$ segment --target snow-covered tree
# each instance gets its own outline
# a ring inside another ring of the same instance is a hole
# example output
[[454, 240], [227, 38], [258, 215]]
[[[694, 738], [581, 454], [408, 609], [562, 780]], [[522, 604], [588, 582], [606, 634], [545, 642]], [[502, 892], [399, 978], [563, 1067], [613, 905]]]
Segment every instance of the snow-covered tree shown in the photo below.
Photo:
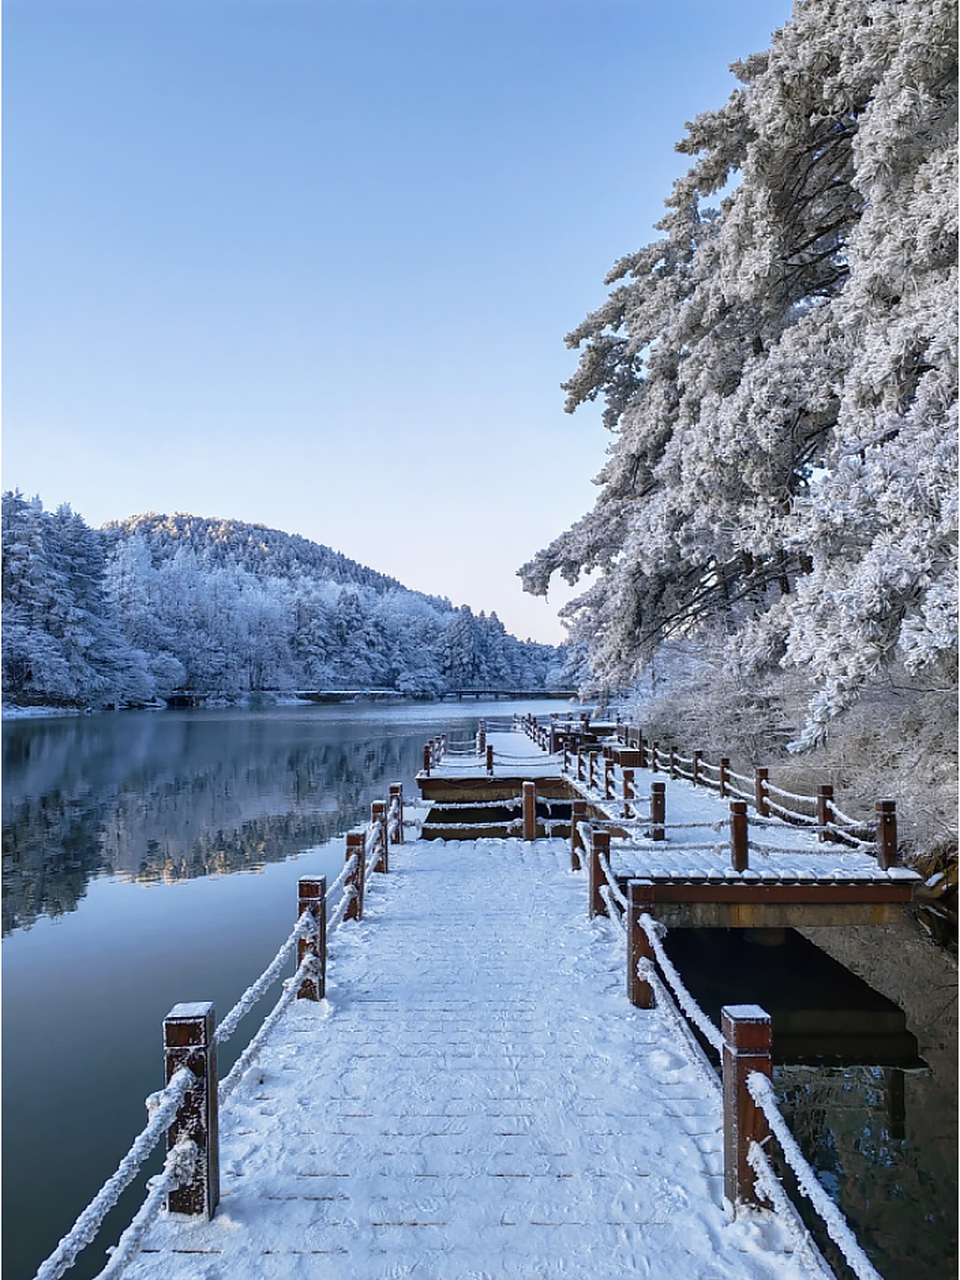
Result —
[[543, 594], [554, 572], [575, 583], [583, 571], [598, 570], [594, 583], [568, 609], [574, 641], [587, 647], [594, 688], [629, 686], [665, 641], [710, 632], [741, 671], [791, 663], [809, 674], [815, 692], [805, 739], [812, 742], [878, 671], [897, 660], [911, 669], [954, 669], [956, 654], [956, 5], [949, 0], [800, 0], [767, 51], [733, 67], [742, 85], [723, 108], [695, 119], [679, 149], [696, 159], [668, 199], [661, 240], [620, 261], [609, 275], [610, 299], [567, 338], [582, 355], [568, 386], [568, 410], [602, 395], [613, 440], [594, 509], [520, 570], [528, 590]]

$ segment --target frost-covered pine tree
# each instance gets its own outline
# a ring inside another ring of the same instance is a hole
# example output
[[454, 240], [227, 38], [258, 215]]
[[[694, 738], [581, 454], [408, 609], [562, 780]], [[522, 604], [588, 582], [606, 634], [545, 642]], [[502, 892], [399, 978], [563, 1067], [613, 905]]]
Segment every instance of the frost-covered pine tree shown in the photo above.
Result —
[[[713, 632], [740, 670], [792, 664], [809, 674], [815, 693], [804, 740], [812, 742], [873, 676], [896, 660], [913, 670], [956, 670], [956, 216], [957, 4], [943, 0], [797, 0], [791, 22], [775, 33], [769, 50], [733, 67], [741, 86], [722, 109], [696, 118], [678, 148], [696, 159], [668, 199], [662, 239], [615, 264], [608, 301], [567, 338], [582, 356], [567, 387], [567, 411], [601, 396], [613, 438], [594, 509], [520, 570], [527, 590], [543, 594], [554, 572], [575, 583], [583, 571], [599, 571], [594, 584], [570, 607], [574, 640], [588, 650], [594, 688], [629, 687], [665, 641]], [[713, 211], [705, 203], [732, 188]]]

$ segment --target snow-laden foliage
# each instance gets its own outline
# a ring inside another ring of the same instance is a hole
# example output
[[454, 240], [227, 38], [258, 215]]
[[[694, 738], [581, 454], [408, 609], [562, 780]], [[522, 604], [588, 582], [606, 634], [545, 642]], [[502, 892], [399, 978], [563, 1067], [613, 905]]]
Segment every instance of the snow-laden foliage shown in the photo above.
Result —
[[537, 689], [559, 680], [561, 660], [556, 649], [509, 636], [497, 617], [407, 590], [395, 581], [308, 540], [259, 526], [180, 515], [135, 517], [95, 532], [67, 507], [48, 514], [39, 500], [8, 492], [3, 498], [3, 688], [10, 697], [64, 704], [138, 703], [182, 689], [232, 695], [261, 689], [383, 688], [415, 696], [433, 696], [448, 688]]
[[[696, 158], [665, 204], [664, 238], [617, 263], [606, 282], [614, 287], [607, 302], [567, 338], [582, 357], [567, 387], [567, 410], [602, 396], [612, 440], [595, 508], [520, 570], [527, 590], [543, 594], [555, 571], [574, 584], [584, 571], [600, 571], [590, 588], [567, 608], [573, 639], [588, 646], [594, 689], [629, 687], [665, 641], [712, 632], [738, 673], [792, 664], [809, 677], [815, 693], [803, 741], [816, 741], [828, 721], [894, 661], [939, 677], [956, 669], [956, 415], [956, 4], [949, 0], [801, 0], [769, 50], [733, 67], [742, 85], [722, 109], [696, 118], [678, 149]], [[702, 203], [731, 189], [715, 211]]]

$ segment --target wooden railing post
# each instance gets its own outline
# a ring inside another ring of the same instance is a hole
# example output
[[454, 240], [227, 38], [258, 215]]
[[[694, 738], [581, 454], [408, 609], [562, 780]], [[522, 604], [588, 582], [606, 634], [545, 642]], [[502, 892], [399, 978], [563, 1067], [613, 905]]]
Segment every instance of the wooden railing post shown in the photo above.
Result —
[[589, 917], [593, 918], [598, 915], [609, 915], [607, 906], [600, 892], [600, 888], [606, 881], [600, 862], [601, 854], [605, 855], [609, 863], [609, 831], [593, 829], [591, 835], [591, 842], [588, 861], [589, 889]]
[[478, 725], [477, 736], [477, 751], [478, 755], [483, 756], [486, 749], [486, 725], [485, 720], [480, 720]]
[[747, 1076], [754, 1071], [770, 1077], [772, 1069], [772, 1041], [770, 1016], [757, 1005], [723, 1006], [722, 1013], [723, 1054], [722, 1063], [724, 1118], [724, 1191], [726, 1200], [733, 1206], [739, 1202], [758, 1203], [754, 1171], [746, 1160], [751, 1142], [762, 1143], [768, 1137], [769, 1129], [763, 1112], [754, 1102], [747, 1088]]
[[298, 919], [308, 910], [315, 922], [316, 932], [313, 937], [298, 938], [297, 963], [298, 970], [307, 954], [314, 956], [316, 978], [303, 978], [297, 993], [297, 998], [318, 1001], [325, 997], [326, 957], [326, 877], [300, 878], [298, 882]]
[[694, 786], [699, 785], [700, 777], [700, 768], [703, 754], [703, 750], [694, 750], [693, 754], [692, 775], [692, 781]]
[[755, 807], [758, 816], [765, 818], [769, 817], [768, 794], [768, 767], [757, 767], [755, 771]]
[[347, 832], [346, 837], [346, 852], [345, 861], [349, 861], [356, 854], [357, 866], [345, 879], [345, 893], [352, 886], [357, 892], [347, 907], [344, 916], [344, 920], [362, 919], [365, 876], [365, 843], [366, 837], [364, 832]]
[[589, 771], [588, 784], [591, 790], [596, 786], [596, 766], [597, 752], [592, 750], [589, 754]]
[[584, 844], [579, 828], [579, 824], [586, 821], [587, 813], [587, 801], [574, 799], [571, 806], [571, 867], [573, 871], [580, 871], [582, 866], [580, 854], [584, 849]]
[[374, 801], [371, 806], [371, 822], [378, 827], [377, 846], [377, 854], [373, 868], [374, 873], [388, 873], [387, 807], [384, 801]]
[[426, 777], [430, 775], [432, 759], [432, 745], [428, 742], [423, 749], [423, 763], [422, 770]]
[[826, 826], [833, 820], [832, 808], [833, 794], [833, 786], [829, 784], [823, 784], [818, 788], [817, 801], [817, 823], [821, 829], [818, 835], [820, 842], [835, 842], [835, 837], [833, 833], [826, 830]]
[[390, 810], [392, 810], [396, 801], [397, 813], [397, 824], [392, 839], [392, 843], [401, 845], [404, 841], [403, 824], [403, 790], [402, 783], [390, 784], [389, 791], [389, 800]]
[[651, 786], [650, 811], [651, 823], [651, 839], [658, 841], [665, 840], [665, 832], [664, 828], [666, 813], [666, 807], [665, 796], [666, 784], [661, 782], [653, 782]]
[[676, 780], [678, 776], [677, 765], [677, 752], [676, 747], [672, 745], [669, 752], [669, 775], [672, 780]]
[[494, 749], [491, 743], [486, 746], [486, 771], [489, 776], [493, 776], [494, 772]]
[[898, 843], [896, 809], [896, 802], [890, 799], [876, 801], [877, 835], [877, 860], [880, 867], [886, 869], [898, 865]]
[[641, 768], [648, 768], [648, 749], [641, 731], [637, 729], [637, 749], [639, 753], [639, 763]]
[[730, 761], [729, 757], [721, 757], [719, 763], [719, 794], [721, 798], [726, 798], [729, 793], [729, 783]]
[[585, 770], [583, 756], [580, 741], [578, 740], [576, 749], [577, 767], [577, 780], [581, 781], [585, 780]]
[[614, 773], [615, 765], [612, 758], [606, 758], [604, 761], [604, 790], [605, 798], [609, 800], [614, 798]]
[[525, 781], [522, 785], [522, 806], [523, 838], [526, 842], [536, 840], [536, 787], [533, 781]]
[[167, 1209], [173, 1213], [212, 1218], [219, 1200], [218, 1080], [214, 1006], [212, 1002], [176, 1004], [163, 1023], [164, 1067], [166, 1084], [183, 1065], [190, 1069], [196, 1077], [196, 1084], [188, 1090], [166, 1136], [167, 1152], [184, 1140], [191, 1140], [197, 1145], [197, 1156], [191, 1180], [168, 1194]]
[[630, 802], [635, 799], [634, 776], [634, 769], [622, 769], [622, 795], [623, 801], [622, 816], [629, 819], [632, 815], [631, 806]]
[[735, 871], [741, 872], [747, 869], [749, 864], [748, 847], [748, 826], [747, 805], [745, 801], [738, 800], [730, 802], [730, 824], [731, 856], [732, 866]]
[[658, 772], [658, 762], [659, 744], [655, 740], [652, 744], [650, 766], [651, 771], [655, 773]]
[[626, 989], [629, 1002], [636, 1007], [648, 1009], [655, 1006], [653, 985], [638, 975], [638, 967], [642, 958], [653, 962], [654, 954], [648, 936], [638, 921], [641, 913], [650, 914], [653, 906], [653, 884], [649, 881], [633, 880], [628, 883], [627, 941], [626, 946], [627, 958]]

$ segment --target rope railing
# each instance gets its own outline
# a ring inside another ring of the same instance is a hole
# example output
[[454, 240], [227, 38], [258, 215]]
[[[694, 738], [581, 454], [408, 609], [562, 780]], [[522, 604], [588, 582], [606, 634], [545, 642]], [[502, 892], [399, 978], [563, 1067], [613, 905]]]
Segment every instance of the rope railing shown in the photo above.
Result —
[[197, 1083], [194, 1073], [183, 1067], [170, 1081], [164, 1090], [149, 1096], [147, 1103], [150, 1119], [114, 1172], [36, 1273], [35, 1280], [58, 1280], [75, 1262], [80, 1253], [95, 1237], [107, 1214], [116, 1204], [121, 1194], [136, 1176], [144, 1162], [164, 1135], [179, 1110], [187, 1093]]
[[[776, 1138], [785, 1162], [793, 1172], [798, 1187], [822, 1220], [828, 1233], [858, 1280], [883, 1280], [860, 1245], [841, 1211], [822, 1187], [813, 1169], [803, 1155], [778, 1106], [775, 1092], [769, 1078], [765, 1075], [755, 1071], [747, 1074], [746, 1085], [752, 1099], [762, 1112], [771, 1131]], [[758, 1143], [753, 1143], [748, 1158], [752, 1155], [753, 1147], [763, 1152]]]
[[[723, 1036], [720, 1030], [705, 1013], [685, 985], [662, 945], [662, 938], [667, 932], [666, 927], [658, 923], [649, 914], [640, 914], [639, 923], [650, 944], [660, 969], [678, 1004], [688, 1018], [717, 1052], [722, 1052]], [[648, 959], [640, 960], [640, 968], [651, 963]]]
[[[177, 1005], [163, 1024], [169, 1083], [145, 1100], [151, 1118], [115, 1171], [36, 1272], [35, 1280], [57, 1280], [73, 1266], [82, 1250], [95, 1238], [104, 1220], [159, 1141], [166, 1135], [170, 1147], [161, 1173], [148, 1181], [145, 1200], [115, 1246], [97, 1280], [114, 1280], [136, 1253], [146, 1231], [165, 1201], [173, 1207], [173, 1196], [186, 1192], [189, 1205], [176, 1211], [211, 1216], [220, 1194], [209, 1149], [217, 1145], [217, 1110], [226, 1102], [259, 1053], [285, 1010], [298, 997], [318, 999], [323, 995], [327, 938], [353, 910], [362, 913], [363, 866], [370, 851], [380, 854], [380, 861], [371, 860], [371, 870], [386, 869], [386, 847], [392, 830], [394, 839], [401, 840], [404, 822], [400, 784], [391, 789], [390, 803], [374, 803], [371, 825], [356, 837], [362, 843], [350, 854], [352, 834], [348, 834], [348, 855], [328, 894], [325, 878], [300, 880], [302, 910], [292, 930], [269, 965], [246, 990], [223, 1020], [215, 1028], [212, 1004]], [[295, 974], [284, 981], [280, 998], [216, 1089], [216, 1050], [234, 1034], [240, 1022], [281, 977], [282, 970], [295, 952], [299, 955]], [[340, 900], [330, 919], [326, 919], [326, 903], [342, 888]], [[208, 1151], [203, 1159], [190, 1130], [202, 1135]], [[189, 1035], [175, 1034], [176, 1028], [190, 1027]], [[214, 1102], [204, 1102], [213, 1088]]]

